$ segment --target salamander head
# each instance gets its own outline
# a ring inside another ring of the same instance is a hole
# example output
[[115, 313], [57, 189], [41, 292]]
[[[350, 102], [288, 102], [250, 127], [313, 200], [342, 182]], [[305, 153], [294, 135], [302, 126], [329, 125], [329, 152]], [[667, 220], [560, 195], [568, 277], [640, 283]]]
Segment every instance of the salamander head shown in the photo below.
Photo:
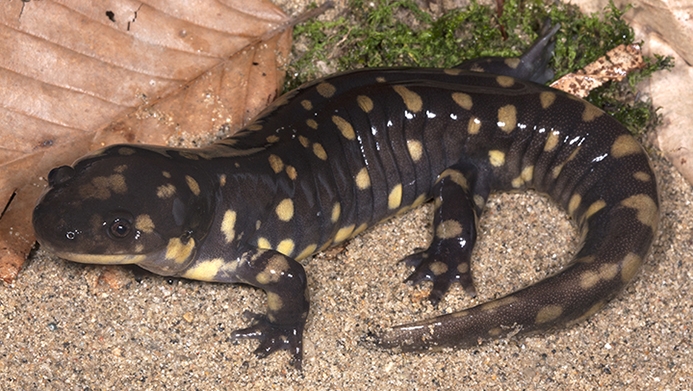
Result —
[[[53, 169], [48, 176], [49, 185], [33, 211], [33, 224], [37, 238], [42, 247], [66, 259], [84, 263], [115, 264], [139, 263], [145, 266], [159, 260], [158, 273], [173, 274], [193, 258], [196, 247], [205, 236], [211, 222], [214, 195], [212, 191], [200, 191], [208, 185], [207, 178], [188, 161], [181, 165], [179, 154], [172, 150], [124, 145], [110, 147], [78, 160], [72, 167], [64, 166]], [[162, 264], [171, 266], [171, 270], [162, 270]]]

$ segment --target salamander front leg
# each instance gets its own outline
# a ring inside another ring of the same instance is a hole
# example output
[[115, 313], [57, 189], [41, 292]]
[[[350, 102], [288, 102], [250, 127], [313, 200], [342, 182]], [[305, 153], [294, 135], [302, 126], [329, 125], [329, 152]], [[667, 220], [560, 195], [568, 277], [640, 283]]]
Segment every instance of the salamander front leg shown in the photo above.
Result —
[[292, 356], [292, 363], [297, 369], [301, 369], [302, 363], [302, 341], [305, 324], [309, 309], [309, 303], [306, 274], [301, 264], [291, 258], [273, 250], [257, 250], [255, 254], [247, 258], [240, 264], [236, 273], [242, 282], [264, 290], [267, 294], [268, 308], [266, 315], [253, 314], [255, 322], [249, 327], [238, 330], [233, 333], [234, 338], [251, 338], [258, 339], [260, 343], [254, 354], [262, 358], [278, 350], [283, 349], [289, 350]]
[[[254, 354], [262, 358], [278, 350], [288, 350], [292, 356], [292, 365], [300, 370], [302, 363], [302, 338], [309, 307], [306, 274], [301, 264], [291, 258], [272, 250], [253, 249], [243, 253], [240, 258], [216, 268], [208, 267], [203, 263], [192, 268], [184, 277], [221, 282], [241, 282], [262, 289], [267, 293], [268, 308], [266, 315], [253, 314], [254, 323], [249, 327], [234, 331], [233, 338], [257, 338], [260, 343]], [[196, 270], [206, 271], [216, 269], [206, 276], [195, 275]]]
[[428, 249], [411, 255], [401, 260], [415, 267], [415, 271], [406, 279], [410, 282], [433, 281], [433, 286], [428, 299], [434, 304], [438, 304], [453, 282], [459, 282], [472, 297], [476, 295], [472, 277], [470, 263], [472, 251], [476, 240], [478, 216], [483, 208], [489, 193], [488, 186], [478, 186], [477, 171], [473, 166], [458, 163], [442, 172], [433, 188], [434, 202], [434, 236]]

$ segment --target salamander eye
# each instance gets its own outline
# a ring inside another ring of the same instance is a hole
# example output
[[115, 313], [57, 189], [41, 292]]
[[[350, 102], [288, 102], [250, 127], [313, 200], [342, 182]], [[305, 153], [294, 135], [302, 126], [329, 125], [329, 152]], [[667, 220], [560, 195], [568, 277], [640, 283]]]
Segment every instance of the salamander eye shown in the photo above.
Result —
[[131, 222], [125, 219], [121, 218], [115, 218], [111, 223], [108, 229], [108, 232], [110, 236], [117, 239], [121, 239], [127, 237], [132, 231], [132, 226]]

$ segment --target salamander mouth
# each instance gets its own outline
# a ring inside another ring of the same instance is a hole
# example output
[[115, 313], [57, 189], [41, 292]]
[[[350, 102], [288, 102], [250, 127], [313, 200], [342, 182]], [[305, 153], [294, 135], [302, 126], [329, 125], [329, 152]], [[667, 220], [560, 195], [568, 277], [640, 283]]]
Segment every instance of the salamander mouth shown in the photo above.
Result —
[[61, 258], [75, 262], [89, 264], [112, 265], [135, 264], [145, 261], [149, 256], [145, 254], [95, 254], [77, 253], [62, 251], [58, 251], [50, 250], [55, 254]]

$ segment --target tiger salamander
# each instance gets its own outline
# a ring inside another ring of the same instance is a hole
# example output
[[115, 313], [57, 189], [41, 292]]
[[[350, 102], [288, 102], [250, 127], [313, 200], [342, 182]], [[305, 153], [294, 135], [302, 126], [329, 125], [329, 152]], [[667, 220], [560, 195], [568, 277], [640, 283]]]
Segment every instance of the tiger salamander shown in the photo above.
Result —
[[306, 274], [299, 260], [354, 237], [372, 225], [433, 199], [433, 238], [429, 248], [404, 258], [416, 268], [408, 279], [414, 283], [432, 280], [431, 301], [437, 303], [453, 283], [458, 282], [472, 295], [475, 291], [469, 262], [477, 235], [477, 221], [491, 192], [533, 189], [545, 194], [567, 211], [578, 227], [583, 242], [572, 262], [557, 274], [504, 297], [456, 313], [383, 330], [369, 338], [380, 346], [416, 350], [448, 346], [471, 346], [485, 340], [572, 324], [593, 315], [637, 274], [656, 234], [659, 218], [659, 202], [655, 176], [645, 152], [620, 123], [588, 102], [537, 83], [551, 77], [546, 65], [556, 27], [545, 33], [521, 58], [472, 60], [452, 69], [364, 69], [325, 77], [285, 94], [237, 134], [199, 150], [142, 145], [113, 145], [49, 172], [48, 187], [35, 208], [32, 221], [41, 247], [76, 263], [136, 264], [157, 274], [206, 281], [247, 284], [267, 291], [267, 315], [257, 315], [249, 327], [234, 332], [234, 338], [258, 338], [257, 354], [262, 357], [281, 349], [289, 349], [294, 366], [301, 367], [303, 332], [309, 308]]

